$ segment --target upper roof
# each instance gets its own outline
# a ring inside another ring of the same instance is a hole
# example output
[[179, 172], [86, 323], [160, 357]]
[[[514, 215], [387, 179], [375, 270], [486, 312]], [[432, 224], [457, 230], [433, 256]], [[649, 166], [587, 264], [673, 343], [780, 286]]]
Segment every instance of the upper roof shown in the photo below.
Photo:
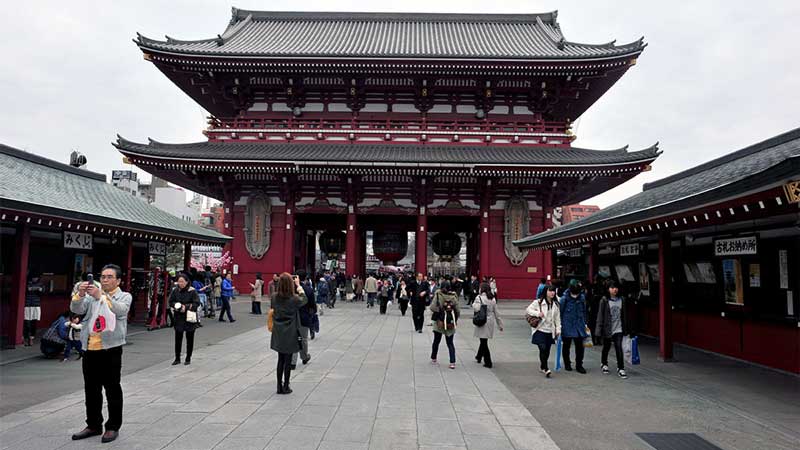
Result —
[[628, 44], [616, 46], [613, 41], [605, 44], [583, 44], [566, 41], [556, 20], [557, 12], [538, 14], [459, 14], [403, 13], [313, 12], [285, 12], [251, 11], [233, 8], [231, 21], [223, 33], [214, 38], [199, 40], [179, 40], [168, 37], [164, 42], [137, 35], [136, 43], [142, 48], [161, 52], [210, 56], [280, 58], [344, 57], [359, 58], [403, 58], [515, 60], [574, 60], [599, 59], [639, 54], [646, 45], [642, 39]]
[[0, 208], [37, 213], [43, 215], [90, 222], [94, 224], [120, 227], [189, 240], [194, 240], [211, 243], [226, 243], [230, 238], [218, 233], [184, 221], [107, 183], [104, 175], [83, 170], [4, 145], [0, 143]]
[[366, 165], [382, 163], [459, 164], [490, 165], [563, 166], [572, 167], [629, 164], [652, 161], [660, 154], [657, 145], [635, 152], [628, 152], [627, 147], [609, 151], [562, 147], [547, 148], [524, 146], [469, 146], [402, 144], [374, 144], [370, 143], [348, 144], [306, 143], [301, 142], [285, 143], [269, 143], [261, 141], [245, 142], [228, 142], [210, 141], [182, 144], [167, 144], [151, 140], [148, 144], [136, 143], [119, 137], [115, 146], [124, 154], [178, 160], [196, 160], [208, 162], [282, 162], [286, 163], [307, 162], [312, 164], [333, 161], [337, 163], [360, 163]]
[[800, 128], [798, 128], [665, 178], [645, 185], [642, 192], [603, 209], [585, 218], [514, 242], [514, 244], [524, 247], [536, 247], [570, 238], [587, 235], [611, 228], [633, 224], [713, 203], [779, 182], [782, 176], [797, 176], [800, 172]]

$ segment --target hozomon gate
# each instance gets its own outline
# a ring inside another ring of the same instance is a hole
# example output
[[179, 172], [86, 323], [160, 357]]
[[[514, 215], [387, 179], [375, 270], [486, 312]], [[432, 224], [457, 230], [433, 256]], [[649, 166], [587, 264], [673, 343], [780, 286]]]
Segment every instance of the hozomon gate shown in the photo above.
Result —
[[595, 196], [646, 170], [659, 153], [656, 145], [637, 152], [588, 150], [571, 147], [571, 124], [631, 67], [645, 47], [642, 39], [626, 45], [573, 43], [564, 39], [554, 13], [514, 15], [462, 14], [265, 12], [235, 9], [224, 33], [205, 40], [155, 40], [139, 35], [136, 40], [145, 57], [210, 114], [205, 141], [185, 144], [135, 143], [120, 137], [115, 146], [135, 165], [170, 182], [224, 201], [227, 232], [234, 237], [231, 249], [241, 286], [257, 272], [270, 273], [308, 267], [309, 230], [345, 230], [347, 274], [364, 272], [366, 230], [416, 232], [416, 269], [428, 268], [427, 246], [434, 233], [445, 231], [467, 232], [468, 271], [496, 277], [501, 298], [527, 298], [537, 279], [551, 273], [552, 263], [546, 251], [519, 251], [511, 241], [553, 227], [551, 209]]

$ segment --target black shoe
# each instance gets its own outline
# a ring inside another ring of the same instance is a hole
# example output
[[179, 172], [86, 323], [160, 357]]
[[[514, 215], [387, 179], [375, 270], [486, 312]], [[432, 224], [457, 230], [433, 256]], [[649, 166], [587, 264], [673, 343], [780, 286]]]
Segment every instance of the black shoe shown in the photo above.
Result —
[[476, 355], [475, 359], [477, 363], [481, 363], [482, 362], [482, 358], [481, 358], [477, 356]]
[[219, 322], [227, 322], [227, 321], [223, 319], [219, 319]]
[[581, 366], [577, 366], [576, 369], [577, 372], [581, 374], [585, 374], [587, 373], [585, 369]]
[[172, 364], [173, 365], [179, 365], [181, 362], [180, 358], [175, 358], [175, 359]]
[[309, 360], [310, 362], [311, 357], [310, 356], [307, 358], [302, 360], [302, 364], [304, 365], [308, 364]]
[[202, 323], [198, 322], [197, 323], [197, 327], [201, 327], [203, 326]]
[[310, 340], [314, 340], [315, 338], [315, 334], [311, 334], [310, 339]]
[[80, 440], [99, 435], [103, 433], [99, 430], [93, 430], [87, 427], [81, 431], [72, 435], [72, 440]]
[[237, 321], [235, 319], [231, 319], [230, 322], [233, 323]]
[[118, 435], [118, 431], [112, 430], [108, 430], [102, 435], [101, 442], [104, 443], [109, 443], [117, 439]]
[[486, 363], [482, 365], [485, 366], [483, 367], [490, 368], [490, 370], [493, 366], [492, 363]]
[[573, 370], [571, 364], [572, 363], [565, 363], [564, 365], [564, 369], [567, 371], [571, 371]]
[[190, 365], [191, 363], [191, 358], [187, 357], [184, 362], [184, 365]]
[[277, 390], [276, 394], [285, 394], [283, 387], [280, 383], [278, 383]]
[[296, 364], [290, 364], [290, 369], [292, 370], [296, 370]]
[[289, 387], [289, 383], [285, 383], [283, 387], [283, 393], [286, 394], [290, 394], [294, 391]]

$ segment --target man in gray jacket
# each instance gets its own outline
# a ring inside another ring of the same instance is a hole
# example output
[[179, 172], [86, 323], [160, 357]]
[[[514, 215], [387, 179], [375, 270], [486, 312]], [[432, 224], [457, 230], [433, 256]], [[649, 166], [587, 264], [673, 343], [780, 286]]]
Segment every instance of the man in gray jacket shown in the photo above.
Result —
[[102, 390], [105, 389], [109, 415], [101, 441], [105, 443], [116, 440], [122, 423], [123, 395], [120, 383], [122, 362], [122, 347], [126, 342], [127, 316], [132, 300], [131, 295], [119, 288], [122, 272], [119, 266], [110, 264], [103, 267], [101, 274], [101, 288], [96, 287], [93, 283], [84, 282], [79, 285], [78, 292], [73, 296], [70, 306], [72, 313], [84, 315], [85, 331], [81, 333], [81, 341], [85, 352], [82, 366], [85, 388], [86, 421], [87, 428], [71, 436], [74, 441], [102, 434], [103, 426], [102, 407], [103, 403]]

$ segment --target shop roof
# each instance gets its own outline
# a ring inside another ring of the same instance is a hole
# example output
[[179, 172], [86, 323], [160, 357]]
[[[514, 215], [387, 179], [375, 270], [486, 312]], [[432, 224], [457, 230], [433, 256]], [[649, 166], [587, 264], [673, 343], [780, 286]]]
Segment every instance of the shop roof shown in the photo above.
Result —
[[646, 45], [642, 39], [618, 47], [613, 41], [605, 44], [582, 44], [566, 40], [557, 21], [557, 12], [537, 14], [453, 14], [407, 13], [309, 12], [250, 11], [233, 8], [232, 17], [228, 26], [223, 33], [214, 38], [198, 40], [180, 40], [167, 37], [164, 41], [152, 39], [139, 35], [135, 41], [142, 49], [177, 54], [232, 57], [291, 57], [306, 58], [315, 57], [468, 59], [571, 60], [599, 59], [639, 54]]
[[518, 246], [525, 248], [540, 247], [562, 240], [590, 236], [595, 233], [611, 228], [629, 225], [665, 216], [691, 208], [697, 208], [774, 184], [784, 177], [797, 176], [800, 172], [800, 128], [798, 128], [657, 181], [644, 185], [642, 192], [603, 209], [583, 219], [513, 242]]
[[230, 238], [218, 233], [184, 221], [143, 201], [107, 183], [105, 176], [64, 164], [11, 147], [0, 144], [0, 209], [32, 213], [71, 220], [86, 221], [96, 224], [168, 236], [174, 238], [220, 244], [227, 242]]
[[370, 165], [376, 163], [462, 164], [481, 165], [520, 165], [542, 167], [589, 167], [644, 163], [654, 160], [660, 154], [657, 144], [639, 151], [629, 152], [626, 147], [615, 150], [594, 150], [566, 147], [498, 146], [463, 145], [375, 144], [368, 143], [340, 144], [295, 142], [291, 143], [241, 142], [208, 141], [182, 144], [167, 144], [151, 140], [148, 144], [136, 143], [120, 137], [114, 145], [126, 155], [184, 161], [188, 160], [209, 162], [236, 163], [266, 163], [270, 162], [293, 163], [301, 161], [306, 163], [335, 164], [340, 163], [349, 165], [358, 164]]

